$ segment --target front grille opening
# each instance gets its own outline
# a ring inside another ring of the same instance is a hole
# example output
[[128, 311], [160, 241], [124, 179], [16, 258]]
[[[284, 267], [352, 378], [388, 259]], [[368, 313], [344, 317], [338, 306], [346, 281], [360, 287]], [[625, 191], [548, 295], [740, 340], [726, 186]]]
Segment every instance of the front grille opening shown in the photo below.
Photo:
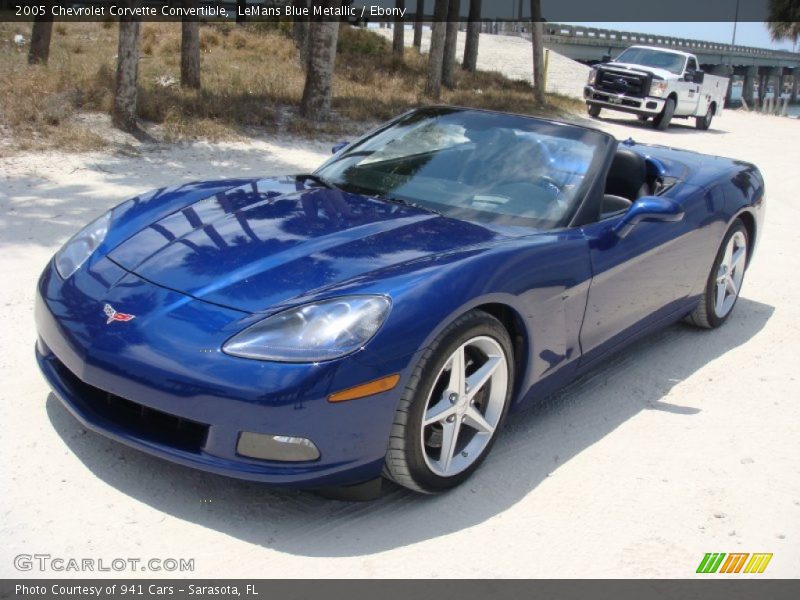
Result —
[[192, 453], [199, 453], [205, 444], [208, 432], [208, 425], [180, 417], [145, 406], [87, 384], [74, 375], [64, 364], [54, 358], [59, 374], [69, 385], [75, 393], [77, 402], [83, 405], [85, 409], [129, 434], [144, 440]]
[[608, 70], [600, 68], [596, 76], [596, 88], [616, 93], [620, 93], [636, 97], [645, 97], [649, 91], [650, 85], [650, 76], [643, 74], [626, 72], [619, 70]]

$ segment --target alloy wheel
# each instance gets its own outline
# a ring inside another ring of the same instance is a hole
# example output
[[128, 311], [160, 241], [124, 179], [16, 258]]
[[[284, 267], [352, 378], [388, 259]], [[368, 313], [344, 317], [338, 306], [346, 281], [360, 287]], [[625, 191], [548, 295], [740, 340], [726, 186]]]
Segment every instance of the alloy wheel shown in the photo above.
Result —
[[426, 464], [431, 471], [442, 477], [453, 476], [465, 470], [479, 458], [490, 442], [503, 414], [509, 384], [507, 359], [504, 350], [496, 340], [487, 336], [477, 336], [459, 346], [450, 356], [438, 374], [427, 400], [422, 425], [422, 449]]
[[744, 275], [747, 256], [747, 245], [746, 238], [743, 232], [737, 231], [729, 240], [717, 271], [716, 282], [716, 290], [714, 302], [714, 310], [717, 318], [723, 318], [730, 312], [737, 299]]

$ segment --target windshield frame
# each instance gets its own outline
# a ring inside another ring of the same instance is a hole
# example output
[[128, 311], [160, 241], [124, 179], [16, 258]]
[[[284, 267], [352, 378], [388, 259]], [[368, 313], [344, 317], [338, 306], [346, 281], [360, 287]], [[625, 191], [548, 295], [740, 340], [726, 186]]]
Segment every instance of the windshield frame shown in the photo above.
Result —
[[[576, 129], [594, 137], [595, 145], [595, 153], [580, 184], [575, 187], [570, 207], [557, 222], [544, 226], [525, 224], [518, 225], [519, 228], [533, 230], [555, 230], [570, 226], [595, 188], [598, 180], [604, 177], [610, 160], [616, 148], [617, 140], [613, 135], [595, 128], [555, 120], [508, 112], [453, 106], [435, 105], [410, 110], [368, 132], [325, 161], [313, 173], [323, 175], [326, 168], [357, 153], [360, 147], [376, 136], [406, 119], [416, 115], [436, 117], [459, 113], [477, 113], [502, 117], [512, 117], [536, 122], [548, 127], [563, 127], [565, 131], [572, 131], [574, 136]], [[444, 217], [462, 220], [489, 227], [494, 225], [477, 219], [471, 219], [463, 215], [448, 215]], [[348, 189], [347, 183], [335, 182], [346, 190], [381, 199], [381, 194], [371, 194], [368, 190]], [[438, 212], [437, 208], [432, 208], [430, 212]], [[427, 209], [423, 204], [420, 209]]]

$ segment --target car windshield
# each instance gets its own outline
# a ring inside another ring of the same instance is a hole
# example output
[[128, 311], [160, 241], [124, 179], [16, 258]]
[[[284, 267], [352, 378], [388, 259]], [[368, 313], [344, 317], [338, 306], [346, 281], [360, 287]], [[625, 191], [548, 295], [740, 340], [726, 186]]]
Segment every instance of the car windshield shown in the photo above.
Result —
[[615, 62], [634, 64], [639, 65], [667, 70], [676, 74], [682, 74], [685, 61], [685, 56], [670, 52], [644, 48], [631, 47], [627, 49], [616, 58]]
[[613, 141], [610, 136], [594, 130], [527, 117], [455, 108], [430, 108], [409, 113], [368, 137], [352, 145], [320, 167], [315, 174], [342, 189], [389, 200], [412, 204], [450, 217], [487, 224], [550, 228], [562, 225], [570, 218], [592, 181]]

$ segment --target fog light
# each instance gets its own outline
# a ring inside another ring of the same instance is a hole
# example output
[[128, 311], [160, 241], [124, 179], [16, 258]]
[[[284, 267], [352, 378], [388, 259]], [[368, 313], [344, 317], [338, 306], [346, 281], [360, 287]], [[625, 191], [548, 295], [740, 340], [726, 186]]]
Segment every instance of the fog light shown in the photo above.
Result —
[[239, 438], [236, 450], [239, 455], [264, 460], [291, 462], [313, 461], [320, 457], [319, 451], [313, 442], [305, 438], [247, 432], [241, 432]]

